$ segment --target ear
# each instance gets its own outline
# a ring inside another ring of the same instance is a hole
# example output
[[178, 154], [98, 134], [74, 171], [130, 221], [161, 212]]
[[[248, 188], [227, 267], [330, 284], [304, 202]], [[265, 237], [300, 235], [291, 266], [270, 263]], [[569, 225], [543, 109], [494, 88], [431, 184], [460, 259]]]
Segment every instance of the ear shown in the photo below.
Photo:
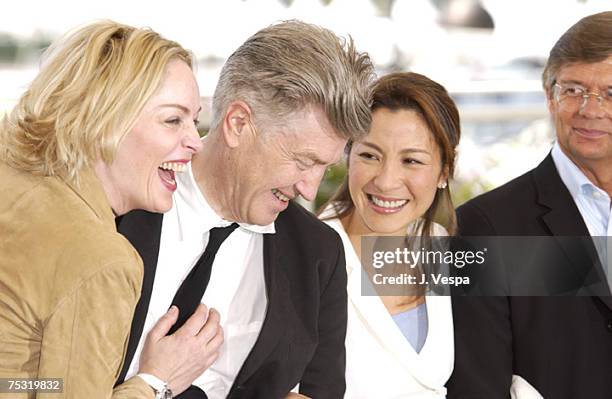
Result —
[[252, 115], [251, 108], [243, 101], [233, 101], [228, 106], [226, 110], [222, 125], [222, 136], [229, 148], [237, 148], [243, 140], [247, 137], [252, 129], [252, 126], [250, 122]]
[[546, 88], [545, 91], [547, 107], [548, 110], [551, 115], [555, 112], [555, 101], [553, 97], [554, 97], [553, 90], [552, 88]]
[[449, 170], [448, 166], [444, 166], [440, 174], [438, 181], [438, 187], [443, 186], [441, 185], [446, 185], [448, 184]]

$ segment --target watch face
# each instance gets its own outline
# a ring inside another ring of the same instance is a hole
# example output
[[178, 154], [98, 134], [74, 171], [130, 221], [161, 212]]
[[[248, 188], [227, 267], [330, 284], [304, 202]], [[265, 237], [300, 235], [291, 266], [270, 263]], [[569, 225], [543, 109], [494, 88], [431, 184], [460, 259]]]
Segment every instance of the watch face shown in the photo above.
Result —
[[164, 386], [163, 390], [157, 392], [155, 399], [172, 399], [173, 397], [172, 391], [169, 388], [165, 387]]

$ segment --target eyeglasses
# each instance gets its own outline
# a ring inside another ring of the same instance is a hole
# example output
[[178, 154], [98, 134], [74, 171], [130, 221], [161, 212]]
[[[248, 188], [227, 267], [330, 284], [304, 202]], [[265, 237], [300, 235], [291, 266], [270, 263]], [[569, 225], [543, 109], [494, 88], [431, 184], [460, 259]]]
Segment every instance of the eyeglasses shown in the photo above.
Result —
[[590, 91], [583, 86], [576, 84], [566, 84], [554, 83], [554, 97], [558, 104], [564, 103], [574, 106], [579, 105], [580, 111], [584, 109], [590, 96], [594, 96], [597, 100], [599, 106], [603, 108], [608, 114], [612, 114], [612, 87], [609, 87], [605, 90], [598, 93]]

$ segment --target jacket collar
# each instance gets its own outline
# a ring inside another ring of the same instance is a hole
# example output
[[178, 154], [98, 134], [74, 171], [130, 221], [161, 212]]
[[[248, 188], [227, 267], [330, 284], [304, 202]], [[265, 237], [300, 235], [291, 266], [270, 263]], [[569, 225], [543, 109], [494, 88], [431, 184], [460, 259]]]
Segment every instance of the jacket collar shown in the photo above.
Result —
[[[348, 280], [347, 286], [349, 305], [353, 307], [363, 325], [380, 344], [403, 368], [424, 385], [434, 389], [442, 385], [450, 377], [454, 360], [453, 355], [440, 358], [440, 353], [453, 354], [452, 318], [450, 297], [426, 296], [426, 300], [428, 316], [428, 335], [421, 351], [417, 353], [398, 328], [378, 296], [362, 295], [362, 279], [369, 279], [362, 270], [360, 260], [351, 243], [348, 235], [339, 219], [332, 219], [324, 221], [337, 231], [342, 240], [345, 250]], [[446, 368], [447, 373], [444, 381], [437, 380], [445, 374], [440, 368]]]
[[61, 178], [70, 188], [73, 191], [79, 196], [104, 224], [114, 229], [116, 224], [114, 222], [115, 216], [104, 191], [102, 185], [92, 169], [87, 168], [79, 172], [79, 178], [77, 182], [70, 181], [64, 178]]

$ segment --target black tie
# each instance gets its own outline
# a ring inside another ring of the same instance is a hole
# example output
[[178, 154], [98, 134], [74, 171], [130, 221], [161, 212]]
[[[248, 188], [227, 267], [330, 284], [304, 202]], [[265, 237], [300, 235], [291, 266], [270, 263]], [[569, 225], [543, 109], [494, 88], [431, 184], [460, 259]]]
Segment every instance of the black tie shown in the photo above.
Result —
[[[185, 322], [193, 313], [201, 301], [211, 276], [212, 267], [217, 251], [223, 242], [239, 225], [234, 223], [226, 227], [218, 228], [214, 228], [210, 230], [209, 241], [204, 252], [192, 269], [175, 294], [172, 304], [179, 308], [179, 316], [177, 321], [170, 330], [168, 334], [172, 334], [185, 323]], [[192, 384], [187, 390], [174, 397], [177, 399], [207, 399], [205, 392]]]
[[187, 319], [192, 315], [201, 301], [211, 276], [212, 267], [217, 251], [223, 242], [239, 225], [234, 223], [226, 227], [218, 227], [210, 230], [209, 239], [208, 243], [204, 252], [192, 269], [177, 291], [171, 303], [179, 308], [179, 316], [177, 321], [170, 330], [168, 335], [173, 333], [184, 324]]

